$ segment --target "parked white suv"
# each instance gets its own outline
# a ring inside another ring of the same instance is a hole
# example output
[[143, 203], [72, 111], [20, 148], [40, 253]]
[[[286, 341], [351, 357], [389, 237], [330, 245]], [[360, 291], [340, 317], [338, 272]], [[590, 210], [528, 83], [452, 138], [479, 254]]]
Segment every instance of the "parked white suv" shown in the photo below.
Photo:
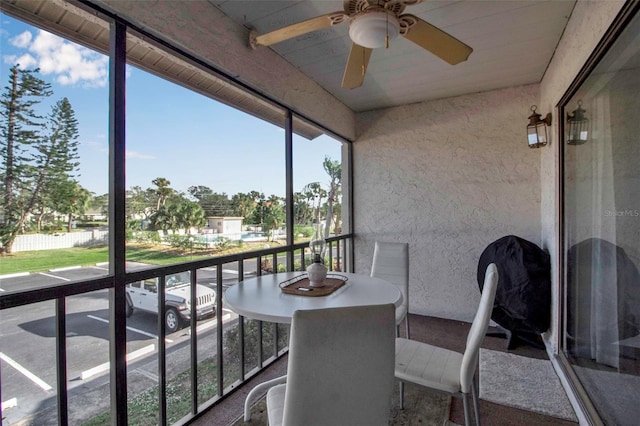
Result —
[[[165, 323], [167, 333], [173, 333], [189, 323], [191, 318], [190, 299], [190, 271], [167, 276], [165, 290], [165, 300], [166, 304]], [[127, 309], [126, 314], [128, 318], [135, 309], [158, 314], [157, 277], [129, 284], [126, 289], [127, 295]], [[198, 320], [215, 314], [216, 292], [206, 286], [197, 284], [196, 291], [196, 311]]]

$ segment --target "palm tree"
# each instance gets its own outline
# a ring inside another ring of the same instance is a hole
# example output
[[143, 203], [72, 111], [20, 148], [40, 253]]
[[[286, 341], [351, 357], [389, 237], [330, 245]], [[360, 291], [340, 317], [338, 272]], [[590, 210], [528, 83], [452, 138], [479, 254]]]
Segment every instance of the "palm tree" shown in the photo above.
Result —
[[275, 241], [275, 230], [281, 226], [285, 219], [286, 215], [284, 211], [283, 206], [281, 202], [283, 198], [272, 195], [265, 203], [264, 222], [268, 229], [270, 229], [272, 241]]
[[253, 213], [257, 205], [255, 197], [250, 193], [247, 194], [243, 193], [239, 193], [232, 196], [232, 203], [235, 215], [248, 219]]
[[182, 196], [172, 196], [152, 217], [152, 226], [156, 229], [167, 230], [171, 230], [175, 231], [179, 229], [185, 229], [186, 232], [193, 227], [198, 228], [203, 226], [206, 222], [205, 213], [199, 203], [187, 199]]
[[72, 232], [73, 217], [79, 215], [84, 214], [89, 207], [92, 197], [91, 192], [83, 187], [77, 182], [73, 180], [68, 180], [58, 183], [53, 189], [53, 204], [56, 211], [60, 213], [68, 215], [68, 232]]
[[303, 190], [307, 197], [312, 200], [312, 206], [314, 210], [314, 221], [320, 221], [320, 208], [322, 204], [322, 199], [327, 196], [326, 190], [324, 190], [319, 182], [313, 182], [306, 185]]
[[180, 222], [187, 232], [192, 228], [201, 228], [206, 222], [205, 213], [203, 209], [199, 203], [187, 200], [183, 200], [181, 203], [181, 213]]
[[[325, 227], [325, 238], [329, 236], [331, 222], [333, 218], [333, 206], [336, 202], [340, 193], [342, 172], [341, 169], [341, 163], [338, 161], [333, 161], [326, 155], [323, 164], [324, 169], [330, 177], [329, 190], [327, 197], [327, 211]], [[336, 225], [337, 223], [337, 218], [336, 219]]]
[[158, 197], [157, 201], [156, 210], [157, 212], [161, 206], [164, 206], [168, 197], [173, 194], [173, 190], [169, 187], [171, 183], [167, 178], [158, 177], [151, 182], [158, 187], [155, 191]]

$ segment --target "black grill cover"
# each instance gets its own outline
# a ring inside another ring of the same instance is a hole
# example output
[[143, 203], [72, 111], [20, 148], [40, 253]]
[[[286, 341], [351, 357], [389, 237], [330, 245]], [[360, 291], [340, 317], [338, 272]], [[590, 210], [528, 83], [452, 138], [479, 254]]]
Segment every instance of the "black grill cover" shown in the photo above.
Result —
[[550, 323], [551, 293], [550, 270], [550, 256], [535, 244], [516, 236], [510, 235], [501, 238], [488, 245], [480, 257], [478, 267], [477, 278], [481, 291], [483, 286], [486, 268], [491, 263], [496, 263], [499, 275], [499, 279], [494, 306], [491, 317], [497, 324], [510, 331], [516, 336], [538, 335], [548, 330]]

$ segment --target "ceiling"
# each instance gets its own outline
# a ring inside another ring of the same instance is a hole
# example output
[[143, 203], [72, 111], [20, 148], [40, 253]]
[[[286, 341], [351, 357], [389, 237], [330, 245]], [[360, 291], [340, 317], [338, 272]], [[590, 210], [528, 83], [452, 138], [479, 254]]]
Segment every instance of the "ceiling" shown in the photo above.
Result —
[[[355, 89], [345, 89], [341, 87], [343, 73], [352, 43], [348, 35], [348, 22], [302, 35], [268, 47], [258, 45], [257, 49], [271, 49], [355, 112], [359, 112], [540, 82], [543, 77], [575, 4], [575, 0], [468, 0], [456, 1], [434, 0], [404, 0], [407, 4], [403, 14], [412, 14], [439, 28], [472, 47], [473, 51], [468, 60], [453, 66], [401, 36], [392, 42], [389, 48], [374, 49], [362, 86]], [[239, 87], [235, 83], [157, 45], [146, 38], [127, 33], [127, 60], [132, 64], [280, 126], [284, 125], [285, 111], [277, 105], [264, 101]], [[190, 12], [206, 14], [207, 6], [217, 9], [213, 17], [224, 15], [241, 26], [255, 29], [262, 34], [327, 13], [345, 10], [343, 0], [287, 1], [249, 0], [201, 0], [181, 3], [180, 13], [188, 17]], [[81, 3], [56, 0], [0, 0], [2, 10], [71, 40], [105, 53], [109, 50], [109, 22], [94, 15], [92, 9], [85, 10]], [[235, 31], [228, 24], [218, 21], [216, 29], [209, 32], [198, 29], [204, 34], [213, 36], [225, 30], [233, 42], [244, 39], [249, 42], [248, 31], [242, 27]], [[139, 3], [114, 0], [91, 0], [126, 16], [130, 10], [140, 12]], [[294, 120], [294, 131], [310, 139], [323, 132], [302, 120]], [[160, 14], [174, 9], [165, 3]], [[247, 48], [241, 54], [250, 57], [254, 52]], [[357, 0], [371, 2], [385, 0]]]
[[[258, 45], [258, 49], [271, 49], [320, 85], [354, 111], [362, 111], [540, 82], [551, 59], [574, 6], [576, 0], [517, 0], [513, 1], [479, 0], [447, 1], [443, 0], [417, 1], [417, 4], [407, 5], [404, 13], [410, 13], [445, 31], [474, 49], [468, 60], [453, 66], [402, 37], [392, 41], [388, 49], [374, 49], [362, 87], [354, 89], [341, 88], [342, 77], [351, 45], [347, 22], [296, 37], [268, 47]], [[323, 14], [344, 10], [343, 0], [291, 1], [267, 1], [209, 0], [210, 3], [240, 25], [256, 29], [259, 35]]]

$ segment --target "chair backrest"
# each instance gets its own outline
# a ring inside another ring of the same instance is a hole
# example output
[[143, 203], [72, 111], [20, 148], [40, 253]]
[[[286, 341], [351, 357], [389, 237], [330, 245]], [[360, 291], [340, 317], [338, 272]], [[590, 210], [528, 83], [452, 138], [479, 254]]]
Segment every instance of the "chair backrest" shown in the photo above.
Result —
[[408, 243], [385, 242], [377, 241], [375, 243], [372, 267], [370, 276], [379, 278], [392, 283], [400, 288], [403, 298], [403, 306], [408, 307], [409, 263]]
[[460, 380], [462, 392], [468, 393], [474, 376], [477, 364], [479, 350], [488, 328], [491, 315], [493, 308], [498, 280], [498, 271], [495, 264], [491, 262], [486, 269], [484, 283], [480, 303], [467, 338], [467, 342], [461, 366]]
[[342, 425], [388, 425], [394, 381], [395, 335], [395, 309], [393, 304], [295, 311], [292, 322], [283, 420], [283, 426]]

